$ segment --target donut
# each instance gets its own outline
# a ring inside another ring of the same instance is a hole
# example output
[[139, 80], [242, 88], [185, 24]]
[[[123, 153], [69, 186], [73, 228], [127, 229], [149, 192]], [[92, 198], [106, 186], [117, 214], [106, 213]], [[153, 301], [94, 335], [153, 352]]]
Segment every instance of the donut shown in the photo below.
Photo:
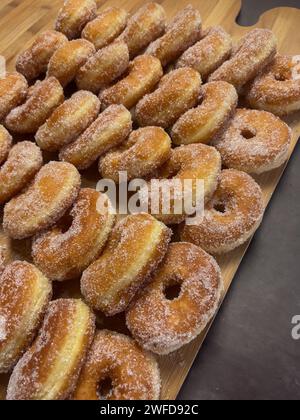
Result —
[[122, 105], [112, 105], [103, 112], [98, 117], [77, 140], [63, 148], [60, 152], [59, 156], [60, 160], [69, 162], [81, 170], [86, 169], [92, 165], [99, 157], [112, 148], [117, 146], [126, 140], [132, 129], [132, 124], [131, 113]]
[[27, 80], [33, 80], [46, 73], [47, 67], [50, 59], [56, 50], [62, 46], [67, 42], [67, 38], [63, 34], [53, 30], [48, 30], [39, 34], [35, 39], [32, 45], [18, 56], [16, 60], [16, 70], [24, 76], [25, 76]]
[[[178, 224], [184, 221], [188, 214], [186, 214], [186, 200], [185, 181], [188, 180], [192, 183], [190, 187], [192, 191], [188, 195], [195, 207], [197, 203], [197, 181], [201, 179], [204, 183], [204, 195], [203, 199], [205, 203], [210, 199], [216, 190], [221, 170], [221, 157], [218, 151], [213, 147], [202, 144], [191, 144], [172, 149], [170, 159], [154, 173], [152, 177], [160, 181], [159, 185], [160, 189], [156, 192], [151, 182], [147, 187], [147, 193], [145, 196], [145, 190], [141, 188], [140, 195], [140, 200], [143, 205], [148, 204], [149, 211], [159, 220], [167, 225], [172, 224]], [[165, 200], [169, 195], [164, 194], [164, 185], [169, 186], [171, 181], [171, 187], [176, 182], [180, 184], [181, 191], [177, 189], [176, 185], [170, 189], [170, 202], [166, 203]], [[153, 193], [156, 200], [158, 197], [157, 210], [153, 201]], [[170, 204], [165, 211], [165, 204]], [[180, 211], [176, 211], [179, 206]]]
[[238, 101], [238, 96], [234, 87], [226, 82], [220, 81], [218, 82], [213, 82], [203, 85], [201, 93], [201, 104], [197, 107], [190, 110], [180, 117], [171, 130], [171, 134], [172, 140], [175, 145], [196, 143], [209, 143], [222, 130], [233, 114], [236, 108]]
[[132, 132], [127, 141], [117, 148], [105, 155], [99, 162], [99, 170], [103, 178], [111, 179], [118, 184], [119, 180], [119, 172], [123, 171], [127, 172], [128, 181], [137, 178], [145, 177], [152, 173], [166, 162], [171, 157], [171, 140], [167, 133], [160, 127], [145, 127]]
[[81, 291], [87, 303], [93, 308], [101, 311], [108, 316], [111, 316], [124, 311], [137, 292], [142, 289], [152, 273], [164, 257], [171, 237], [171, 232], [168, 228], [148, 214], [144, 213], [130, 215], [121, 220], [114, 228], [107, 245], [102, 255], [84, 271], [81, 280]]
[[11, 148], [7, 160], [0, 168], [0, 204], [1, 204], [9, 200], [23, 189], [34, 177], [41, 168], [43, 164], [43, 159], [41, 151], [34, 143], [28, 141], [24, 141], [18, 143]]
[[33, 260], [36, 266], [51, 280], [62, 281], [79, 277], [84, 270], [99, 256], [105, 244], [112, 229], [115, 217], [109, 211], [109, 205], [104, 208], [106, 212], [100, 212], [98, 208], [98, 204], [101, 199], [108, 203], [108, 197], [92, 189], [86, 188], [81, 190], [77, 199], [69, 214], [72, 221], [70, 228], [65, 231], [58, 225], [36, 237], [33, 242], [32, 249]]
[[93, 0], [65, 0], [63, 6], [60, 10], [56, 19], [55, 24], [55, 29], [60, 32], [66, 35], [68, 39], [79, 38], [82, 31], [86, 24], [90, 21], [96, 18], [97, 14], [97, 3]]
[[277, 41], [275, 35], [271, 30], [258, 28], [247, 33], [241, 40], [235, 50], [230, 60], [226, 61], [214, 72], [209, 77], [208, 81], [217, 81], [221, 80], [226, 81], [234, 85], [238, 92], [241, 93], [244, 86], [250, 81], [274, 59], [277, 51]]
[[292, 132], [289, 126], [277, 117], [272, 114], [265, 111], [261, 111], [244, 109], [238, 109], [234, 117], [230, 122], [226, 130], [220, 135], [215, 138], [214, 145], [222, 156], [223, 163], [226, 167], [243, 171], [249, 173], [254, 173], [259, 174], [276, 168], [282, 165], [288, 158], [290, 145], [292, 137]]
[[44, 124], [38, 130], [35, 136], [35, 140], [42, 150], [53, 151], [57, 151], [65, 145], [70, 143], [83, 133], [86, 129], [96, 118], [100, 110], [100, 103], [97, 97], [90, 92], [84, 91], [79, 91], [74, 93], [71, 98], [67, 100], [54, 111]]
[[15, 261], [8, 265], [0, 278], [0, 373], [7, 372], [11, 370], [27, 348], [31, 343], [41, 322], [52, 295], [52, 287], [49, 281], [35, 266], [24, 261]]
[[10, 111], [22, 103], [26, 98], [28, 86], [27, 82], [24, 76], [19, 73], [16, 72], [7, 74], [4, 78], [0, 78], [0, 121], [3, 121]]
[[163, 76], [163, 70], [159, 60], [149, 55], [142, 55], [137, 57], [130, 63], [128, 73], [126, 76], [114, 85], [101, 92], [99, 96], [102, 104], [102, 110], [113, 104], [122, 104], [128, 109], [133, 108], [144, 95], [152, 91]]
[[283, 116], [296, 111], [300, 110], [300, 80], [299, 73], [296, 71], [299, 66], [299, 60], [296, 60], [297, 57], [278, 55], [275, 59], [253, 82], [246, 96], [246, 99], [249, 105], [253, 108], [260, 109], [271, 112], [276, 115]]
[[94, 336], [95, 324], [94, 316], [88, 307], [79, 299], [60, 299], [51, 302], [48, 306], [45, 317], [37, 338], [16, 365], [9, 381], [6, 400], [63, 400], [69, 398], [75, 389], [78, 378]]
[[1, 229], [0, 231], [0, 277], [3, 272], [6, 266], [11, 262], [12, 258], [12, 242], [8, 235], [6, 235]]
[[74, 80], [79, 70], [92, 55], [96, 52], [95, 48], [93, 44], [83, 39], [76, 39], [78, 40], [73, 40], [66, 43], [58, 49], [56, 51], [51, 58], [48, 65], [47, 73], [47, 77], [56, 77], [63, 87], [64, 87]]
[[207, 29], [202, 35], [201, 40], [184, 52], [178, 60], [176, 64], [176, 68], [187, 67], [193, 68], [200, 73], [202, 80], [207, 80], [208, 76], [224, 63], [223, 62], [230, 58], [232, 50], [232, 38], [221, 26], [216, 26]]
[[223, 285], [220, 269], [213, 257], [208, 254], [199, 247], [182, 241], [181, 243], [171, 243], [165, 258], [163, 262], [153, 277], [152, 281], [131, 305], [126, 315], [126, 323], [135, 340], [144, 348], [160, 355], [165, 355], [177, 350], [197, 337], [206, 327], [217, 311], [223, 290]]
[[126, 71], [129, 65], [129, 54], [127, 45], [121, 41], [117, 41], [100, 50], [89, 59], [79, 70], [76, 77], [77, 88], [91, 91], [97, 95], [100, 91], [100, 90], [106, 87], [112, 83]]
[[[129, 336], [106, 330], [102, 330], [96, 332], [94, 341], [88, 354], [87, 360], [82, 370], [74, 395], [73, 400], [158, 400], [160, 393], [160, 374], [158, 366], [154, 356], [142, 349]], [[105, 383], [111, 382], [111, 389], [105, 389]]]
[[128, 13], [124, 9], [117, 7], [108, 7], [102, 12], [93, 20], [88, 23], [84, 28], [81, 35], [82, 37], [87, 40], [94, 44], [96, 50], [102, 49], [111, 43], [122, 33], [126, 26], [128, 18]]
[[193, 107], [197, 104], [201, 89], [201, 78], [198, 72], [190, 68], [183, 68], [172, 71], [163, 77], [157, 89], [152, 93], [147, 95], [137, 103], [135, 114], [137, 122], [141, 126], [160, 126], [166, 129], [175, 123], [179, 118], [183, 114], [189, 109]]
[[35, 133], [41, 125], [43, 125], [47, 119], [52, 113], [64, 100], [64, 94], [63, 89], [58, 80], [53, 77], [51, 77], [43, 81], [36, 83], [30, 90], [25, 103], [15, 108], [9, 113], [5, 119], [5, 125], [10, 131], [23, 134]]
[[7, 203], [4, 208], [3, 225], [4, 230], [12, 239], [23, 239], [39, 233], [55, 224], [73, 203], [78, 195], [81, 181], [80, 175], [74, 166], [65, 162], [50, 162], [42, 167], [36, 176], [33, 182], [25, 192], [14, 198]]
[[1, 125], [0, 126], [0, 165], [5, 161], [8, 156], [9, 152], [11, 148], [13, 139], [9, 132]]
[[159, 59], [164, 67], [178, 59], [184, 51], [200, 40], [202, 31], [202, 22], [200, 14], [191, 4], [177, 13], [171, 23], [167, 26], [165, 35], [151, 43], [147, 49], [146, 53], [154, 56]]
[[150, 43], [160, 37], [164, 33], [166, 24], [166, 14], [164, 8], [158, 3], [151, 2], [144, 5], [133, 15], [129, 19], [125, 29], [117, 39], [124, 41], [128, 46], [130, 57], [132, 59], [142, 52]]
[[201, 247], [208, 252], [214, 254], [222, 254], [231, 251], [246, 242], [255, 232], [259, 226], [262, 220], [265, 208], [261, 188], [249, 175], [243, 172], [232, 169], [222, 170], [219, 184], [216, 192], [212, 199], [208, 204], [205, 210], [203, 221], [197, 224], [184, 226], [181, 231], [181, 240], [190, 242]]

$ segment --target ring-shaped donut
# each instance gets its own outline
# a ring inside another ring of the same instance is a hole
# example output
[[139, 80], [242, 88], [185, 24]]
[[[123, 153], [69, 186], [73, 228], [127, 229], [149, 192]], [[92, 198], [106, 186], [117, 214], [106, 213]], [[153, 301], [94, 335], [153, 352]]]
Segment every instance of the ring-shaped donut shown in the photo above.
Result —
[[[24, 76], [19, 73], [16, 72], [7, 74], [4, 78], [0, 78], [0, 122], [4, 120], [11, 110], [18, 106], [26, 99], [28, 87], [28, 84]], [[1, 157], [1, 150], [0, 155]]]

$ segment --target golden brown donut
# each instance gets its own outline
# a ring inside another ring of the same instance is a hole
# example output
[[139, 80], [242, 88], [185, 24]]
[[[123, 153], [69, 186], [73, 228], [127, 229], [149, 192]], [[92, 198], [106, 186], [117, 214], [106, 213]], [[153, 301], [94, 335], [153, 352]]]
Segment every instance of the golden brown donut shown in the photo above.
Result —
[[166, 34], [149, 45], [146, 51], [147, 54], [151, 54], [159, 59], [164, 67], [179, 58], [182, 53], [196, 42], [200, 40], [202, 31], [202, 22], [200, 14], [192, 5], [190, 5], [178, 12], [170, 24], [166, 27]]
[[32, 236], [54, 225], [74, 202], [78, 195], [81, 180], [80, 175], [75, 167], [69, 163], [59, 162], [51, 162], [41, 168], [33, 182], [25, 192], [14, 198], [6, 204], [4, 209], [3, 226], [6, 233], [14, 239], [21, 239]]
[[66, 35], [69, 39], [78, 38], [80, 37], [81, 32], [87, 23], [97, 17], [97, 3], [93, 0], [64, 0], [64, 3], [58, 14], [57, 18], [55, 22], [55, 29], [60, 32]]
[[11, 111], [7, 116], [5, 120], [5, 126], [10, 130], [17, 133], [35, 133], [41, 125], [43, 125], [47, 119], [52, 113], [64, 100], [64, 94], [63, 89], [59, 82], [53, 76], [43, 81], [36, 83], [29, 91], [26, 102]]
[[136, 117], [137, 121], [140, 126], [160, 126], [163, 128], [167, 128], [174, 124], [178, 118], [188, 110], [196, 105], [201, 91], [201, 78], [198, 72], [190, 68], [182, 68], [171, 72], [163, 77], [157, 89], [152, 93], [145, 96], [136, 106]]
[[29, 80], [33, 80], [46, 73], [47, 67], [50, 59], [56, 50], [66, 43], [67, 39], [62, 33], [52, 30], [47, 30], [47, 31], [40, 33], [35, 39], [32, 45], [18, 56], [16, 62], [16, 70], [23, 75]]
[[128, 216], [120, 221], [115, 227], [111, 235], [108, 243], [101, 257], [88, 268], [84, 272], [81, 279], [81, 291], [87, 302], [93, 308], [101, 311], [110, 316], [121, 312], [125, 310], [135, 295], [145, 284], [149, 280], [149, 276], [162, 260], [167, 250], [167, 247], [171, 237], [171, 231], [164, 225], [148, 214], [142, 213]]
[[166, 20], [166, 14], [164, 8], [158, 3], [150, 2], [152, 3], [147, 3], [143, 6], [133, 15], [132, 15], [128, 21], [127, 26], [118, 39], [127, 43], [131, 59], [143, 52], [143, 51], [151, 42], [155, 40], [163, 34], [165, 30]]
[[114, 224], [115, 216], [109, 212], [110, 206], [104, 207], [105, 211], [101, 211], [98, 207], [100, 199], [108, 203], [109, 201], [108, 197], [95, 190], [86, 188], [81, 190], [77, 199], [69, 214], [72, 221], [70, 228], [66, 231], [62, 231], [62, 227], [58, 225], [36, 237], [33, 242], [32, 251], [33, 260], [37, 267], [51, 280], [61, 281], [76, 278], [100, 255]]
[[132, 124], [131, 113], [122, 105], [112, 105], [103, 112], [99, 116], [76, 141], [66, 146], [60, 151], [59, 159], [71, 163], [81, 170], [85, 169], [92, 165], [99, 157], [112, 148], [117, 146], [126, 140], [132, 130]]
[[214, 146], [218, 149], [222, 157], [223, 164], [228, 168], [232, 168], [246, 172], [259, 174], [276, 168], [280, 166], [286, 161], [288, 157], [292, 134], [290, 127], [284, 122], [270, 113], [264, 111], [260, 111], [244, 109], [238, 109], [235, 115], [224, 132], [217, 136], [214, 142]]
[[103, 178], [111, 179], [118, 184], [119, 180], [119, 172], [123, 171], [127, 172], [128, 181], [137, 178], [145, 177], [152, 173], [167, 161], [171, 155], [171, 140], [167, 133], [160, 127], [145, 127], [132, 132], [127, 141], [117, 148], [106, 154], [99, 162], [99, 170]]
[[[180, 243], [171, 243], [166, 256], [158, 271], [154, 275], [152, 281], [130, 307], [126, 316], [126, 323], [133, 336], [142, 347], [155, 353], [165, 355], [177, 350], [197, 337], [205, 328], [217, 311], [223, 290], [223, 285], [220, 268], [214, 259], [199, 247], [189, 243], [182, 242]], [[171, 290], [176, 286], [180, 289], [178, 295], [170, 296]]]
[[176, 64], [176, 68], [187, 67], [192, 67], [200, 73], [202, 80], [207, 80], [208, 76], [213, 72], [226, 60], [230, 57], [232, 50], [232, 38], [221, 26], [216, 26], [207, 29], [202, 35], [201, 40], [184, 52], [182, 56], [178, 60]]
[[214, 254], [222, 254], [231, 251], [246, 242], [255, 232], [259, 226], [262, 220], [265, 208], [261, 188], [248, 174], [232, 169], [222, 171], [219, 185], [215, 194], [205, 209], [204, 218], [202, 222], [198, 224], [184, 226], [181, 233], [181, 240], [193, 243], [201, 247], [208, 252]]
[[[160, 188], [156, 193], [154, 189], [155, 199], [158, 199], [158, 210], [153, 210], [157, 207], [152, 203], [153, 200], [151, 188], [156, 188], [149, 183], [146, 196], [143, 188], [140, 192], [140, 199], [143, 204], [148, 203], [148, 210], [159, 220], [167, 225], [174, 224], [178, 224], [184, 221], [186, 217], [191, 215], [186, 214], [186, 199], [184, 182], [188, 180], [192, 183], [189, 197], [195, 207], [197, 203], [197, 180], [203, 180], [204, 184], [204, 194], [203, 201], [206, 202], [210, 199], [216, 190], [221, 170], [221, 157], [218, 151], [213, 147], [202, 144], [191, 144], [172, 149], [171, 156], [169, 160], [154, 173], [152, 177], [160, 181]], [[169, 185], [170, 180], [172, 182], [178, 182], [181, 187], [182, 191], [178, 190], [176, 186], [170, 190], [170, 207], [165, 210], [167, 195], [165, 196], [163, 189], [164, 185]], [[177, 211], [178, 206], [181, 211]], [[159, 213], [154, 213], [159, 210]]]
[[43, 324], [35, 341], [19, 361], [14, 369], [10, 379], [7, 391], [7, 400], [63, 400], [69, 398], [75, 389], [78, 378], [94, 336], [95, 324], [94, 316], [87, 306], [81, 300], [71, 299], [59, 299], [49, 304]]
[[26, 98], [28, 86], [27, 82], [24, 76], [19, 73], [15, 72], [7, 74], [4, 78], [0, 78], [0, 121], [3, 121], [10, 111], [14, 108], [21, 104]]
[[128, 73], [125, 78], [121, 79], [119, 82], [103, 91], [99, 96], [102, 104], [102, 110], [113, 104], [122, 104], [128, 109], [133, 108], [144, 95], [152, 91], [163, 76], [163, 70], [159, 60], [149, 55], [142, 55], [137, 57], [130, 63]]
[[77, 39], [65, 43], [62, 47], [58, 48], [51, 58], [48, 65], [47, 73], [47, 77], [53, 76], [56, 77], [63, 87], [67, 85], [75, 79], [76, 75], [79, 70], [85, 63], [96, 51], [92, 43], [82, 39]]
[[13, 139], [9, 132], [1, 125], [0, 126], [0, 165], [5, 161], [8, 155], [11, 148]]
[[248, 92], [246, 97], [247, 101], [251, 107], [271, 112], [276, 115], [283, 116], [296, 111], [300, 110], [300, 80], [299, 73], [296, 72], [297, 64], [299, 67], [299, 60], [296, 60], [295, 57], [278, 55], [272, 63], [255, 79]]
[[127, 45], [122, 41], [117, 41], [100, 50], [89, 59], [80, 69], [77, 74], [76, 81], [77, 86], [79, 89], [83, 89], [91, 91], [97, 95], [100, 91], [100, 90], [108, 86], [123, 74], [127, 69], [129, 65], [129, 54]]
[[84, 28], [81, 34], [82, 38], [86, 39], [94, 44], [96, 50], [98, 50], [105, 47], [115, 40], [121, 33], [125, 28], [127, 23], [128, 17], [128, 13], [124, 9], [117, 7], [108, 7], [102, 12], [93, 20], [88, 23]]
[[[107, 330], [96, 331], [95, 338], [87, 357], [87, 361], [82, 370], [74, 395], [74, 400], [155, 400], [159, 399], [160, 391], [160, 374], [158, 366], [154, 356], [142, 349], [128, 336]], [[110, 379], [112, 384], [111, 390], [107, 393], [101, 389], [101, 384]]]
[[171, 133], [172, 140], [175, 145], [197, 143], [210, 143], [216, 135], [220, 132], [233, 114], [236, 108], [238, 101], [238, 96], [234, 86], [226, 82], [220, 81], [218, 82], [213, 82], [203, 85], [201, 93], [201, 104], [197, 107], [190, 110], [180, 117], [173, 127]]
[[258, 28], [249, 32], [241, 39], [230, 60], [226, 61], [213, 73], [209, 77], [208, 81], [217, 81], [222, 80], [232, 84], [235, 86], [238, 92], [251, 80], [273, 60], [277, 51], [277, 41], [275, 35], [271, 30]]
[[97, 97], [90, 92], [84, 91], [79, 91], [74, 93], [71, 98], [67, 100], [54, 111], [45, 123], [45, 124], [40, 127], [35, 136], [35, 140], [42, 150], [53, 151], [57, 151], [65, 145], [70, 143], [83, 133], [86, 129], [96, 118], [100, 110], [100, 103]]
[[32, 180], [43, 164], [43, 159], [41, 151], [34, 143], [28, 141], [24, 141], [18, 143], [12, 147], [5, 163], [0, 168], [0, 204], [1, 204], [9, 200], [23, 189]]
[[3, 272], [5, 268], [12, 260], [12, 242], [8, 235], [6, 235], [1, 229], [0, 232], [0, 277]]
[[52, 287], [49, 281], [35, 266], [24, 261], [15, 261], [8, 265], [0, 278], [0, 373], [7, 372], [11, 370], [27, 348], [31, 343], [43, 318], [45, 312], [52, 295]]

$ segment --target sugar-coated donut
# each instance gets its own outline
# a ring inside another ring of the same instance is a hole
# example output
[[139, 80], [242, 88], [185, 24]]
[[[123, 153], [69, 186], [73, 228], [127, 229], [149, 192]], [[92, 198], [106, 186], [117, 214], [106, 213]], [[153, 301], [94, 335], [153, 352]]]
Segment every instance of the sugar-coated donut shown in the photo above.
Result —
[[[74, 395], [74, 400], [155, 400], [159, 399], [160, 391], [160, 374], [158, 366], [154, 356], [139, 347], [130, 337], [114, 332], [106, 330], [102, 330], [96, 332], [94, 341], [88, 354], [87, 360], [82, 370]], [[113, 387], [107, 393], [101, 389], [101, 384], [110, 379]]]
[[101, 311], [110, 316], [121, 312], [125, 310], [134, 296], [145, 284], [149, 280], [149, 276], [162, 260], [167, 250], [167, 247], [171, 237], [171, 231], [164, 225], [148, 214], [142, 213], [128, 216], [120, 221], [115, 227], [111, 235], [108, 243], [101, 257], [85, 270], [81, 279], [81, 291], [87, 302], [93, 308]]
[[151, 2], [144, 5], [133, 15], [129, 19], [126, 27], [118, 39], [126, 42], [130, 53], [130, 58], [133, 58], [142, 52], [150, 43], [158, 38], [164, 33], [166, 24], [166, 14], [164, 8], [158, 3]]
[[163, 128], [167, 128], [174, 124], [180, 116], [188, 110], [196, 105], [200, 94], [201, 86], [201, 78], [198, 72], [190, 68], [182, 68], [171, 72], [163, 77], [157, 89], [152, 93], [145, 96], [136, 106], [136, 119], [140, 126], [160, 126]]
[[292, 136], [291, 130], [287, 124], [272, 114], [264, 111], [260, 111], [244, 109], [238, 109], [235, 115], [224, 132], [214, 140], [214, 145], [221, 154], [223, 163], [226, 167], [235, 169], [250, 173], [262, 173], [276, 168], [280, 166], [287, 160]]
[[52, 287], [50, 282], [35, 266], [24, 261], [15, 261], [8, 265], [0, 278], [0, 373], [7, 372], [11, 370], [27, 348], [31, 343], [43, 318], [45, 312], [52, 295]]
[[[134, 338], [146, 349], [158, 354], [168, 354], [180, 348], [194, 339], [203, 331], [216, 312], [218, 308], [223, 290], [223, 285], [220, 268], [212, 257], [200, 248], [190, 243], [183, 242], [179, 243], [171, 243], [166, 256], [158, 271], [155, 273], [151, 282], [132, 304], [126, 315], [126, 323]], [[168, 290], [175, 286], [179, 287], [180, 291], [177, 297], [169, 297]]]
[[199, 41], [193, 46], [186, 50], [176, 63], [176, 68], [185, 67], [191, 67], [199, 72], [203, 80], [207, 80], [208, 76], [213, 72], [226, 60], [230, 57], [232, 50], [232, 38], [221, 26], [216, 26], [207, 29], [203, 34], [200, 41]]
[[11, 262], [13, 257], [12, 252], [12, 243], [11, 238], [7, 235], [1, 230], [0, 231], [0, 277], [4, 270], [7, 265]]
[[79, 70], [76, 77], [77, 88], [91, 91], [97, 95], [100, 91], [100, 90], [108, 86], [123, 74], [127, 69], [129, 65], [129, 54], [127, 44], [122, 41], [115, 41], [115, 42], [101, 49], [88, 60]]
[[16, 70], [23, 75], [29, 80], [33, 80], [46, 73], [47, 67], [50, 59], [56, 50], [66, 43], [67, 39], [62, 33], [55, 31], [51, 30], [47, 30], [47, 31], [40, 33], [35, 39], [32, 45], [18, 56], [16, 62]]
[[22, 190], [31, 181], [42, 166], [43, 162], [43, 159], [41, 151], [34, 143], [28, 141], [24, 141], [16, 144], [12, 147], [5, 163], [0, 168], [0, 204], [6, 202]]
[[117, 184], [119, 181], [119, 171], [127, 171], [128, 181], [137, 178], [142, 178], [152, 173], [167, 161], [171, 155], [171, 140], [167, 133], [160, 127], [144, 127], [132, 132], [127, 141], [117, 148], [106, 154], [99, 162], [99, 170], [103, 178], [108, 178], [114, 180]]
[[[189, 196], [189, 191], [185, 191], [184, 181], [189, 180], [192, 182], [190, 194], [190, 199], [195, 207], [197, 203], [197, 181], [201, 179], [204, 183], [204, 195], [203, 199], [205, 203], [210, 199], [216, 190], [221, 170], [221, 157], [218, 151], [213, 147], [202, 144], [191, 144], [172, 149], [171, 156], [169, 160], [154, 173], [152, 177], [160, 181], [162, 187], [164, 184], [168, 185], [169, 181], [176, 182], [181, 185], [181, 192], [174, 187], [170, 191], [170, 203], [165, 212], [166, 205], [165, 201], [169, 196], [165, 197], [163, 187], [158, 191], [158, 207], [159, 213], [155, 214], [156, 218], [166, 224], [178, 224], [184, 221], [188, 215], [186, 214], [185, 201], [187, 198], [186, 192]], [[149, 210], [154, 215], [151, 188], [151, 183], [147, 188], [147, 193], [146, 197], [143, 188], [140, 192], [140, 199], [143, 204], [148, 202]], [[177, 212], [177, 207], [181, 210]], [[153, 194], [157, 194], [154, 190]]]
[[200, 14], [193, 6], [189, 5], [178, 13], [167, 27], [166, 30], [166, 34], [149, 45], [146, 51], [147, 54], [151, 54], [159, 59], [164, 67], [179, 58], [182, 53], [196, 42], [200, 40], [202, 31], [202, 22]]
[[13, 73], [9, 73], [4, 77], [0, 79], [0, 122], [3, 121], [10, 111], [22, 103], [26, 98], [28, 86], [27, 82], [24, 76], [19, 73], [15, 72]]
[[215, 194], [205, 209], [204, 218], [202, 222], [198, 224], [184, 226], [181, 233], [181, 240], [193, 243], [201, 247], [208, 252], [214, 254], [222, 254], [231, 251], [246, 242], [255, 232], [259, 226], [262, 220], [265, 208], [261, 188], [248, 174], [232, 169], [222, 171], [219, 185]]
[[55, 29], [60, 32], [64, 34], [70, 39], [79, 38], [82, 31], [86, 24], [97, 16], [97, 3], [93, 0], [65, 0], [63, 6], [60, 10], [58, 14], [57, 18], [55, 22]]
[[[72, 223], [70, 227], [66, 232], [58, 225], [36, 237], [33, 242], [32, 251], [33, 260], [37, 267], [51, 280], [61, 281], [76, 278], [99, 256], [106, 242], [114, 224], [115, 216], [109, 212], [110, 205], [108, 197], [93, 189], [85, 188], [80, 191], [79, 196], [69, 214], [72, 219]], [[98, 207], [100, 199], [103, 200], [103, 211]]]
[[226, 61], [209, 77], [208, 81], [215, 81], [224, 80], [234, 85], [239, 92], [251, 80], [273, 60], [277, 51], [277, 41], [275, 35], [271, 30], [258, 28], [247, 33], [241, 40], [235, 50], [230, 60]]
[[47, 72], [47, 77], [54, 76], [61, 84], [64, 87], [70, 83], [76, 76], [79, 70], [85, 63], [96, 51], [94, 45], [88, 41], [83, 39], [76, 39], [68, 42], [56, 50], [49, 62]]
[[52, 151], [56, 151], [75, 140], [78, 136], [82, 134], [85, 130], [96, 118], [100, 110], [100, 101], [95, 95], [87, 91], [79, 91], [74, 93], [71, 98], [67, 100], [54, 111], [45, 123], [45, 124], [40, 127], [35, 136], [35, 140], [42, 150]]
[[112, 148], [117, 146], [126, 140], [132, 130], [132, 124], [131, 113], [122, 105], [112, 105], [100, 114], [99, 116], [76, 141], [66, 146], [60, 151], [59, 159], [71, 163], [81, 170], [85, 169], [92, 165], [99, 157]]
[[78, 196], [81, 181], [80, 175], [75, 167], [69, 163], [61, 162], [51, 162], [41, 168], [33, 182], [25, 192], [14, 198], [5, 205], [3, 220], [3, 227], [6, 233], [14, 239], [21, 239], [35, 235], [55, 224], [73, 203]]
[[125, 28], [127, 23], [128, 17], [128, 13], [124, 9], [117, 7], [108, 7], [102, 12], [93, 20], [88, 23], [84, 28], [81, 34], [82, 38], [86, 39], [94, 44], [95, 48], [98, 50], [106, 46], [115, 40], [121, 33]]
[[53, 77], [51, 77], [43, 81], [36, 83], [30, 90], [25, 103], [13, 109], [7, 116], [5, 120], [5, 126], [10, 130], [17, 133], [35, 133], [41, 125], [43, 125], [47, 119], [52, 113], [64, 100], [64, 94], [63, 89], [58, 80]]
[[104, 90], [100, 95], [102, 106], [102, 110], [113, 104], [122, 104], [128, 109], [133, 108], [144, 95], [152, 91], [163, 76], [163, 70], [159, 60], [149, 55], [142, 55], [137, 57], [130, 63], [127, 75], [116, 84]]
[[63, 400], [69, 398], [75, 389], [78, 378], [94, 336], [95, 326], [95, 317], [87, 306], [81, 300], [71, 299], [59, 299], [49, 304], [43, 324], [35, 341], [19, 361], [14, 369], [10, 379], [7, 391], [7, 400]]
[[1, 125], [0, 126], [0, 165], [5, 161], [8, 155], [11, 148], [13, 139], [9, 132]]
[[246, 98], [251, 107], [271, 112], [276, 115], [283, 116], [295, 111], [300, 110], [300, 73], [296, 71], [300, 61], [295, 59], [293, 56], [284, 56], [278, 55], [272, 63], [255, 79], [248, 92]]
[[200, 143], [209, 143], [224, 127], [235, 110], [238, 102], [238, 96], [234, 86], [226, 82], [220, 81], [218, 82], [213, 82], [203, 85], [201, 92], [201, 105], [188, 111], [183, 115], [179, 119], [172, 128], [171, 135], [173, 143], [177, 145], [183, 144]]

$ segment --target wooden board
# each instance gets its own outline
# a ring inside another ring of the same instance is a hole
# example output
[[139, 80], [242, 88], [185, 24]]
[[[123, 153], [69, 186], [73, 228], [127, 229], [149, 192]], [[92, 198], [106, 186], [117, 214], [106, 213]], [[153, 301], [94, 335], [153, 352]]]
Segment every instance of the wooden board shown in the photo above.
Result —
[[[164, 0], [160, 2], [166, 10], [169, 18], [186, 5], [191, 3], [200, 10], [205, 26], [220, 24], [237, 40], [250, 29], [257, 27], [262, 27], [272, 29], [279, 39], [279, 52], [289, 54], [300, 54], [300, 33], [297, 29], [300, 25], [300, 9], [280, 8], [271, 10], [262, 15], [256, 25], [250, 28], [237, 25], [235, 21], [241, 6], [241, 0]], [[52, 27], [54, 18], [63, 0], [0, 0], [0, 51], [7, 59], [8, 68], [13, 69], [16, 54], [26, 46], [39, 31]], [[175, 399], [209, 330], [210, 324], [205, 331], [193, 342], [171, 355], [159, 358], [162, 377], [162, 399]], [[249, 244], [249, 242], [236, 250], [218, 259], [223, 274], [225, 285], [225, 296]], [[256, 178], [263, 190], [266, 205], [268, 204], [286, 166], [262, 175]], [[110, 0], [108, 1], [98, 1], [99, 8], [102, 9], [110, 5], [121, 6], [132, 12], [146, 2], [138, 0]], [[286, 119], [293, 130], [293, 139], [290, 152], [292, 153], [300, 134], [300, 113], [297, 113]], [[123, 330], [123, 320], [121, 316], [110, 320], [99, 319], [99, 326], [107, 326], [119, 330]], [[67, 295], [78, 296], [78, 283], [69, 284], [61, 291], [61, 284], [56, 291], [56, 296]], [[7, 377], [0, 375], [0, 399], [5, 397]], [[18, 242], [18, 253], [23, 256], [28, 256], [28, 242], [24, 242], [21, 246]], [[90, 185], [94, 180], [94, 174], [89, 174], [85, 184]]]

